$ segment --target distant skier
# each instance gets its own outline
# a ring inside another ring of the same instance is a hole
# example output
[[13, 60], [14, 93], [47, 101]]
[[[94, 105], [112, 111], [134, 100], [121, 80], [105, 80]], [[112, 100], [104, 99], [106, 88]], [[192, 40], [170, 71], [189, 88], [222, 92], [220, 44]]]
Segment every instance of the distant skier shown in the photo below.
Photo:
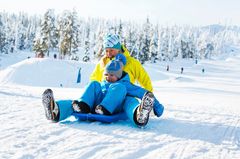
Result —
[[181, 67], [181, 74], [183, 74], [184, 69], [185, 68]]
[[202, 67], [202, 73], [206, 72], [205, 71], [204, 67], [203, 69]]
[[198, 62], [197, 58], [196, 60], [195, 58], [195, 64], [199, 63]]
[[57, 59], [57, 54], [54, 54], [54, 59]]
[[165, 70], [169, 71], [169, 65], [167, 65], [167, 69]]

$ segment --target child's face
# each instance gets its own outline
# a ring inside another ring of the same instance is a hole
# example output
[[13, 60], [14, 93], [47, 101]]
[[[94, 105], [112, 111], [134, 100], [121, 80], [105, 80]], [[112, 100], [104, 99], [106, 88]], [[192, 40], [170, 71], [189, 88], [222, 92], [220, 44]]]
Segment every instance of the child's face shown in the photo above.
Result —
[[111, 82], [116, 82], [118, 79], [118, 77], [114, 75], [109, 73], [105, 73], [105, 75], [104, 73], [106, 81]]

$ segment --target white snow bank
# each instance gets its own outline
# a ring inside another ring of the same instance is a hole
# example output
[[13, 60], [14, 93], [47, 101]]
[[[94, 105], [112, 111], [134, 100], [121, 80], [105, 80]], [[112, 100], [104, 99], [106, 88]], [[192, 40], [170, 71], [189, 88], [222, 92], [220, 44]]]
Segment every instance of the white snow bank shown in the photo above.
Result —
[[[37, 58], [29, 58], [31, 59], [26, 59], [5, 69], [0, 72], [0, 83], [11, 83], [23, 85], [33, 86], [37, 86], [60, 87], [58, 86], [67, 87], [76, 87], [83, 86], [89, 81], [89, 76], [85, 76], [85, 74], [89, 75], [93, 71], [95, 64], [86, 64], [74, 61], [58, 60], [43, 58], [45, 59]], [[82, 72], [80, 73], [84, 72], [84, 77], [81, 73], [81, 85], [76, 83], [78, 75], [79, 69], [80, 67]]]

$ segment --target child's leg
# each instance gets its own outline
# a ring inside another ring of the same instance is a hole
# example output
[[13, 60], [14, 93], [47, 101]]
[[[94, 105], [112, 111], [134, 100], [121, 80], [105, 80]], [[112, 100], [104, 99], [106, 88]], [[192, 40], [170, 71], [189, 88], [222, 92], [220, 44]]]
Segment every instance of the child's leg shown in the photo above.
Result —
[[93, 111], [94, 107], [99, 104], [102, 100], [103, 98], [103, 94], [101, 89], [101, 85], [100, 83], [96, 81], [93, 81], [89, 83], [86, 87], [84, 92], [81, 97], [80, 97], [78, 101], [80, 102], [84, 102], [85, 103], [89, 106], [91, 111]]
[[[82, 101], [89, 105], [91, 109], [94, 105], [94, 103], [95, 101], [99, 103], [101, 103], [97, 101], [99, 100], [100, 101], [102, 97], [101, 87], [99, 82], [94, 81], [90, 83], [89, 84], [86, 88], [84, 92], [79, 100], [80, 101]], [[60, 101], [56, 101], [57, 106], [58, 104], [60, 116], [59, 118], [59, 121], [63, 120], [70, 116], [73, 112], [72, 103], [74, 101], [70, 100], [58, 100]]]
[[102, 106], [111, 114], [119, 112], [123, 110], [123, 106], [122, 105], [127, 93], [126, 86], [120, 83], [114, 83], [110, 85], [108, 90], [105, 96], [101, 102], [100, 105]]

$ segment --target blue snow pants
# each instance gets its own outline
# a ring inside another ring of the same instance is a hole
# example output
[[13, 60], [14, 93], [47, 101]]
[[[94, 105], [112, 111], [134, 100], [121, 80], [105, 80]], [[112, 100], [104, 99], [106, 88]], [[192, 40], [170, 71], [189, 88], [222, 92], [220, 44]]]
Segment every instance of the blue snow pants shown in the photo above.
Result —
[[82, 101], [86, 103], [90, 106], [92, 113], [97, 105], [101, 105], [108, 110], [111, 114], [121, 112], [123, 108], [122, 109], [122, 105], [126, 96], [127, 92], [126, 88], [123, 84], [119, 83], [115, 83], [111, 84], [106, 92], [104, 91], [103, 93], [100, 83], [96, 81], [92, 81], [92, 82], [88, 84], [82, 96], [83, 97], [80, 97], [79, 101]]
[[[124, 85], [119, 83], [115, 83], [111, 84], [107, 92], [102, 92], [101, 85], [98, 81], [93, 81], [87, 85], [84, 92], [78, 101], [82, 101], [86, 103], [90, 106], [91, 111], [93, 111], [97, 105], [102, 105], [111, 113], [118, 113], [124, 111], [129, 119], [134, 123], [134, 113], [136, 109], [139, 105], [139, 101], [135, 98], [134, 97], [126, 96], [127, 92], [125, 87]], [[72, 105], [71, 106], [72, 100], [60, 100], [55, 102], [58, 104], [60, 114], [59, 121], [63, 120], [70, 116], [73, 112]]]

